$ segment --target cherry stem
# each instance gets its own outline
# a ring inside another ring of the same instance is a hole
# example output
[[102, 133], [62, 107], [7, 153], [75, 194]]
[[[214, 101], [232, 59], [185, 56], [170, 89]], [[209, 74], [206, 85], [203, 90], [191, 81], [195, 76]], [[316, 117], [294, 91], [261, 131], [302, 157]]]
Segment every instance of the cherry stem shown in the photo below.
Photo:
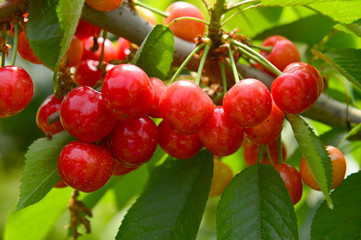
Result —
[[198, 85], [200, 84], [200, 80], [202, 75], [202, 73], [204, 66], [206, 58], [211, 47], [209, 44], [206, 44], [203, 52], [201, 60], [199, 66], [196, 79], [195, 83]]
[[144, 3], [137, 0], [134, 0], [134, 4], [149, 10], [162, 16], [163, 17], [168, 17], [169, 15], [169, 13], [162, 11], [156, 8], [150, 6]]
[[243, 53], [247, 52], [254, 56], [253, 60], [254, 60], [273, 73], [277, 76], [283, 75], [282, 74], [282, 72], [278, 69], [264, 57], [259, 53], [247, 45], [233, 39], [230, 39], [231, 44], [233, 44], [237, 46]]
[[259, 145], [258, 159], [258, 163], [261, 163], [262, 159], [263, 149], [264, 146], [263, 145]]
[[278, 163], [281, 164], [282, 164], [283, 160], [282, 144], [281, 134], [278, 139]]
[[102, 46], [101, 53], [99, 60], [99, 62], [97, 68], [99, 68], [100, 69], [102, 65], [104, 57], [105, 41], [107, 38], [107, 31], [104, 30], [102, 35], [103, 37], [103, 42]]
[[196, 47], [188, 56], [183, 62], [181, 65], [174, 74], [171, 79], [168, 83], [169, 86], [172, 82], [173, 83], [180, 73], [185, 67], [192, 58], [193, 58], [194, 54], [204, 47], [206, 43], [202, 43]]
[[227, 82], [225, 69], [225, 65], [223, 61], [219, 61], [219, 65], [222, 78], [223, 92], [223, 97], [226, 94], [227, 90]]
[[254, 44], [250, 45], [254, 48], [259, 49], [268, 53], [270, 53], [272, 51], [273, 47], [269, 46], [265, 46], [253, 45]]
[[5, 52], [6, 47], [7, 31], [6, 24], [3, 24], [2, 35], [3, 35], [2, 38], [4, 38], [4, 45], [0, 47], [2, 47], [1, 52], [1, 67], [4, 67], [5, 65], [6, 50]]
[[274, 165], [274, 162], [270, 153], [269, 145], [266, 145], [266, 148], [267, 156], [272, 166]]
[[15, 65], [16, 58], [18, 45], [19, 27], [19, 25], [17, 21], [14, 25], [14, 39], [13, 48], [13, 52], [10, 65], [13, 66]]
[[233, 4], [229, 5], [226, 9], [226, 11], [229, 11], [244, 5], [250, 3], [258, 3], [261, 1], [257, 0], [246, 0]]
[[206, 21], [198, 18], [192, 17], [180, 17], [178, 18], [177, 18], [172, 21], [168, 24], [167, 23], [166, 27], [170, 27], [173, 24], [179, 21], [184, 20], [192, 20], [197, 21], [203, 23], [207, 25], [208, 25], [210, 24]]
[[240, 81], [239, 76], [239, 72], [237, 70], [236, 66], [232, 52], [230, 48], [228, 48], [228, 52], [231, 64], [232, 71], [235, 79], [235, 83], [238, 83]]

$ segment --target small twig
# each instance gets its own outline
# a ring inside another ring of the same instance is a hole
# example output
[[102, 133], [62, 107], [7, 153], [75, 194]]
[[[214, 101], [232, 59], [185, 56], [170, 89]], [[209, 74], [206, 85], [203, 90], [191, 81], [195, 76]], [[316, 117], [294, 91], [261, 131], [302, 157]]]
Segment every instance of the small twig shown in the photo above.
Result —
[[169, 13], [162, 11], [156, 8], [150, 6], [144, 3], [137, 0], [134, 0], [134, 4], [135, 4], [141, 7], [149, 10], [162, 16], [163, 17], [168, 17], [169, 15]]

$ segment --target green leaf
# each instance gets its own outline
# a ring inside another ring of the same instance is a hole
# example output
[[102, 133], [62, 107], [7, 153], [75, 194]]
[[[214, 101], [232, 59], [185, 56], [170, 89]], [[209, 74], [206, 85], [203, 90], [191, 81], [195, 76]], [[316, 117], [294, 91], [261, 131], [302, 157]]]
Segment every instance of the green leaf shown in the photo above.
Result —
[[313, 53], [318, 57], [326, 62], [330, 64], [335, 68], [350, 81], [356, 86], [361, 89], [361, 49], [353, 49], [347, 48], [349, 49], [336, 49], [330, 50], [325, 53], [323, 53], [314, 50]]
[[323, 202], [317, 211], [313, 219], [311, 231], [311, 239], [360, 239], [361, 237], [361, 195], [361, 171], [350, 176], [342, 182], [343, 183], [332, 192], [332, 197], [334, 204], [334, 209], [332, 210], [328, 208], [325, 202]]
[[329, 193], [332, 185], [332, 173], [331, 160], [329, 157], [324, 145], [321, 141], [303, 119], [297, 115], [293, 114], [287, 114], [287, 118], [291, 125], [296, 139], [299, 145], [300, 149], [308, 164], [320, 188], [323, 193], [330, 208], [333, 208], [332, 200]]
[[149, 77], [156, 77], [162, 80], [164, 80], [171, 66], [173, 60], [174, 46], [174, 37], [172, 31], [168, 28], [163, 25], [156, 25], [143, 42], [136, 53], [132, 63], [143, 69], [147, 73]]
[[292, 202], [282, 179], [277, 171], [272, 167], [268, 165], [255, 164], [244, 170], [239, 174], [235, 176], [224, 192], [218, 205], [217, 214], [217, 240], [223, 240], [260, 239], [298, 239], [298, 234], [297, 221]]
[[57, 168], [57, 163], [58, 157], [63, 147], [69, 142], [75, 138], [64, 131], [53, 136], [54, 137], [50, 140], [43, 138], [37, 140], [30, 146], [28, 151], [25, 155], [26, 158], [25, 163], [24, 172], [21, 181], [20, 194], [20, 198], [16, 208], [16, 212], [41, 200], [53, 187], [60, 179], [60, 177]]
[[27, 35], [31, 47], [39, 58], [42, 61], [55, 72], [54, 75], [55, 77], [61, 60], [69, 46], [76, 29], [77, 24], [80, 17], [84, 0], [50, 0], [46, 1], [38, 0], [32, 0], [30, 3], [27, 27]]
[[149, 172], [150, 172], [157, 166], [163, 163], [166, 158], [167, 158], [168, 154], [164, 152], [164, 150], [158, 145], [151, 159], [147, 162], [146, 166], [147, 166]]
[[311, 44], [318, 44], [323, 38], [325, 36], [330, 32], [332, 28], [336, 23], [327, 17], [320, 15], [313, 15], [308, 17], [303, 18], [291, 23], [272, 28], [263, 32], [255, 37], [255, 39], [260, 39], [260, 40], [264, 39], [269, 36], [274, 35], [281, 35], [286, 37], [294, 41], [303, 42]]
[[169, 157], [165, 163], [153, 170], [145, 189], [143, 193], [129, 210], [120, 227], [116, 239], [128, 240], [131, 239], [143, 240], [156, 239], [173, 239], [171, 240], [195, 239], [197, 234], [208, 197], [213, 171], [213, 155], [206, 151], [202, 151], [193, 158], [186, 160], [175, 160]]
[[54, 189], [41, 201], [34, 205], [22, 210], [23, 211], [12, 212], [9, 216], [6, 223], [4, 237], [5, 240], [23, 239], [39, 240], [43, 240], [47, 235], [61, 215], [63, 214], [66, 209], [67, 204], [70, 197], [72, 189], [70, 188], [66, 188], [62, 189]]
[[349, 131], [347, 135], [343, 137], [341, 141], [340, 141], [338, 145], [339, 145], [349, 138], [361, 132], [361, 123], [360, 123], [357, 125]]

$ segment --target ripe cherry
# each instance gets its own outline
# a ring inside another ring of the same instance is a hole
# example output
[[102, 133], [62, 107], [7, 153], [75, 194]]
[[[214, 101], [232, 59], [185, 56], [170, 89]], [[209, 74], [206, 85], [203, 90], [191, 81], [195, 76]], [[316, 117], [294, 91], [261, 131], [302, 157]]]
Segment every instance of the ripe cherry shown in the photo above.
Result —
[[154, 90], [154, 98], [152, 106], [148, 113], [149, 116], [155, 118], [161, 118], [161, 115], [159, 107], [159, 101], [161, 96], [163, 92], [167, 87], [164, 82], [159, 79], [154, 77], [150, 77], [150, 80]]
[[48, 124], [48, 120], [49, 116], [56, 112], [60, 110], [62, 99], [58, 99], [54, 94], [49, 95], [40, 106], [37, 112], [36, 119], [37, 124], [41, 131], [45, 133], [48, 137], [48, 135], [53, 135], [64, 130], [63, 126], [61, 124], [60, 120], [50, 125]]
[[[336, 188], [341, 184], [344, 179], [346, 171], [346, 161], [344, 156], [340, 150], [335, 147], [331, 146], [326, 146], [326, 149], [331, 159], [332, 163], [333, 176], [332, 179], [332, 189]], [[300, 164], [300, 170], [301, 176], [306, 185], [307, 185], [311, 188], [317, 190], [321, 191], [320, 190], [319, 186], [305, 158], [306, 157], [302, 157]]]
[[4, 118], [9, 117], [19, 112], [25, 108], [30, 102], [33, 96], [33, 83], [32, 79], [28, 73], [22, 68], [17, 66], [6, 66], [1, 68], [0, 69], [0, 84], [1, 88], [0, 95], [0, 118]]
[[120, 161], [118, 159], [114, 159], [114, 164], [113, 171], [112, 175], [118, 176], [127, 174], [128, 173], [134, 170], [138, 169], [138, 165], [137, 167], [129, 167], [125, 165]]
[[199, 137], [203, 145], [213, 154], [217, 156], [225, 156], [230, 155], [234, 153], [239, 149], [242, 144], [243, 140], [243, 129], [239, 126], [224, 113], [223, 107], [218, 106], [214, 108], [213, 118], [199, 131]]
[[303, 186], [301, 176], [299, 172], [292, 166], [288, 164], [276, 164], [274, 167], [279, 173], [284, 182], [290, 196], [291, 200], [294, 206], [301, 199], [303, 190]]
[[263, 145], [269, 144], [277, 139], [281, 133], [281, 132], [283, 128], [284, 116], [284, 112], [278, 108], [278, 107], [272, 100], [272, 109], [268, 117], [259, 124], [257, 126], [249, 128], [244, 128], [244, 132], [246, 133], [248, 139], [254, 143], [256, 144]]
[[180, 80], [171, 84], [166, 88], [161, 96], [159, 103], [159, 107], [163, 120], [174, 130], [181, 134], [188, 135], [194, 134], [200, 131], [204, 127], [206, 123], [212, 119], [214, 110], [213, 103], [209, 96], [196, 84], [193, 82], [184, 80]]
[[100, 80], [102, 76], [102, 74], [101, 70], [97, 67], [99, 63], [99, 62], [94, 60], [88, 59], [89, 60], [81, 61], [81, 62], [77, 67], [73, 78], [74, 82], [78, 84], [79, 85], [83, 85], [92, 87], [96, 84], [98, 80]]
[[75, 34], [77, 38], [81, 39], [79, 40], [84, 40], [88, 38], [93, 36], [98, 37], [99, 35], [100, 29], [96, 26], [89, 23], [81, 19], [79, 19]]
[[72, 66], [77, 66], [81, 61], [83, 53], [83, 45], [82, 41], [75, 36], [73, 36], [72, 40], [68, 49], [67, 52], [69, 60], [69, 65]]
[[128, 167], [135, 167], [140, 165], [150, 160], [158, 144], [158, 129], [154, 122], [153, 122], [149, 117], [145, 116], [140, 118], [132, 119], [123, 122], [119, 121], [117, 125], [113, 131], [110, 136], [109, 147], [115, 158], [122, 162], [122, 163]]
[[86, 0], [86, 3], [92, 8], [99, 11], [112, 11], [116, 9], [122, 5], [123, 1], [124, 0]]
[[211, 197], [215, 197], [221, 195], [224, 191], [227, 186], [231, 181], [233, 177], [234, 176], [232, 171], [228, 165], [222, 162], [215, 158], [214, 157], [213, 175], [210, 192], [209, 195]]
[[17, 50], [19, 55], [24, 59], [35, 64], [40, 64], [41, 62], [38, 57], [39, 56], [36, 56], [34, 52], [30, 47], [30, 45], [28, 41], [26, 32], [22, 32], [19, 34], [18, 41], [18, 46]]
[[[247, 165], [249, 166], [254, 164], [258, 162], [258, 158], [260, 145], [252, 143], [247, 138], [243, 143], [244, 148], [243, 153], [244, 159]], [[278, 162], [278, 152], [279, 154], [278, 147], [278, 140], [276, 140], [269, 144], [264, 146], [263, 149], [261, 157], [261, 163], [264, 164], [271, 164], [271, 163], [268, 156], [267, 149], [268, 148], [270, 156], [271, 156], [272, 162], [274, 164]], [[286, 149], [283, 143], [282, 144], [282, 162], [285, 162], [286, 158]]]
[[139, 117], [148, 113], [153, 103], [154, 97], [154, 91], [149, 78], [145, 72], [140, 68], [134, 65], [128, 64], [121, 64], [111, 69], [104, 77], [102, 89], [102, 95], [109, 110], [119, 119], [124, 120]]
[[259, 124], [264, 120], [265, 120], [270, 113], [272, 108], [272, 101], [270, 92], [264, 84], [258, 80], [249, 78], [242, 80], [233, 86], [225, 95], [223, 101], [223, 105], [225, 113], [233, 120], [242, 127], [253, 127]]
[[110, 134], [116, 124], [116, 119], [106, 107], [101, 95], [101, 93], [87, 86], [81, 86], [74, 89], [65, 96], [60, 109], [60, 120], [65, 130], [78, 139], [85, 142], [95, 142], [100, 140]]
[[124, 38], [120, 38], [122, 37], [118, 38], [116, 45], [116, 53], [117, 51], [116, 58], [117, 60], [121, 60], [125, 59], [130, 53], [130, 50], [131, 46], [129, 41]]
[[171, 156], [180, 159], [187, 159], [191, 158], [197, 154], [200, 150], [202, 148], [202, 144], [199, 138], [198, 134], [188, 135], [183, 135], [178, 133], [174, 131], [163, 121], [158, 125], [158, 129], [159, 143], [160, 147]]
[[93, 50], [94, 46], [94, 39], [93, 37], [89, 37], [83, 41], [83, 45], [84, 49], [82, 60], [86, 60], [90, 59], [95, 60], [99, 62], [103, 44], [104, 43], [104, 54], [103, 59], [106, 63], [112, 59], [117, 59], [117, 51], [114, 44], [108, 39], [105, 39], [105, 44], [103, 38], [101, 37], [97, 38], [98, 48]]
[[282, 36], [276, 35], [272, 36], [271, 36], [264, 40], [262, 44], [262, 46], [268, 47], [268, 46], [272, 47], [272, 48], [271, 52], [261, 51], [260, 52], [262, 55], [276, 67], [281, 71], [283, 71], [285, 67], [291, 63], [300, 61], [300, 54], [296, 46], [293, 42]]
[[58, 170], [61, 177], [66, 184], [75, 189], [85, 192], [92, 192], [97, 190], [107, 183], [112, 174], [114, 161], [112, 155], [108, 149], [90, 143], [86, 143], [78, 141], [74, 141], [67, 144], [60, 153], [58, 160]]
[[279, 108], [285, 112], [293, 114], [298, 114], [303, 112], [310, 108], [315, 104], [317, 100], [319, 95], [318, 82], [315, 76], [312, 72], [305, 68], [293, 68], [286, 72], [285, 72], [274, 80], [271, 87], [271, 91], [273, 99], [276, 104]]
[[[185, 40], [189, 41], [194, 42], [198, 36], [203, 36], [206, 26], [204, 23], [193, 20], [182, 20], [175, 23], [170, 26], [170, 30], [174, 33], [174, 35]], [[204, 20], [204, 18], [200, 10], [195, 6], [189, 3], [182, 1], [178, 1], [171, 4], [166, 10], [167, 13], [169, 13], [168, 17], [164, 19], [163, 23], [166, 25], [172, 21], [177, 18], [184, 17], [192, 17]]]

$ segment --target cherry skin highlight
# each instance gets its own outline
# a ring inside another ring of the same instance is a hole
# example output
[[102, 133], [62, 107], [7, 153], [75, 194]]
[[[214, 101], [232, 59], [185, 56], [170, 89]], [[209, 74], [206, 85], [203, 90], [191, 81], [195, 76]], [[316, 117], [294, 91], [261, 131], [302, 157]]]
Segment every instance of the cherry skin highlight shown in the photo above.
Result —
[[116, 59], [121, 61], [122, 60], [126, 58], [129, 53], [130, 55], [130, 50], [131, 46], [129, 41], [124, 38], [120, 38], [122, 37], [118, 38], [116, 45]]
[[92, 192], [97, 190], [104, 186], [110, 178], [112, 174], [114, 161], [110, 151], [105, 148], [94, 145], [94, 144], [77, 141], [74, 141], [67, 144], [60, 153], [58, 160], [58, 170], [61, 177], [66, 184], [73, 188], [83, 192]]
[[145, 72], [140, 68], [134, 65], [128, 64], [121, 64], [111, 69], [104, 77], [102, 89], [102, 95], [108, 108], [114, 115], [118, 119], [125, 120], [142, 116], [148, 113], [153, 103], [154, 97], [154, 91], [149, 78]]
[[187, 159], [191, 158], [197, 154], [202, 148], [202, 144], [199, 138], [198, 134], [188, 135], [183, 135], [173, 131], [163, 120], [158, 126], [159, 145], [163, 150], [171, 156], [180, 159]]
[[203, 145], [213, 154], [217, 156], [225, 156], [230, 155], [234, 153], [239, 149], [242, 144], [243, 140], [243, 129], [239, 126], [233, 121], [224, 113], [223, 107], [219, 106], [214, 108], [213, 118], [199, 131], [199, 137]]
[[265, 120], [270, 113], [272, 108], [272, 101], [270, 92], [264, 84], [258, 80], [249, 78], [242, 80], [233, 86], [225, 95], [223, 101], [223, 105], [225, 113], [233, 120], [242, 127], [253, 127], [259, 124], [264, 120]]
[[88, 59], [90, 60], [81, 61], [81, 62], [76, 68], [73, 79], [75, 83], [81, 86], [83, 85], [87, 86], [92, 87], [97, 83], [97, 81], [101, 79], [102, 75], [102, 74], [101, 70], [96, 67], [99, 65], [99, 62], [94, 60]]
[[[333, 174], [332, 181], [332, 189], [336, 188], [341, 184], [344, 179], [346, 171], [346, 161], [344, 156], [340, 150], [335, 147], [331, 146], [326, 146], [326, 149], [331, 159], [332, 165]], [[305, 158], [306, 157], [302, 157], [300, 164], [300, 170], [301, 176], [306, 185], [315, 190], [321, 191], [320, 190], [320, 188]]]
[[100, 92], [97, 91], [87, 86], [81, 86], [74, 89], [65, 96], [60, 109], [60, 120], [65, 130], [78, 139], [85, 142], [95, 142], [107, 137], [116, 125], [116, 118], [108, 111], [102, 98]]
[[209, 96], [196, 84], [193, 82], [184, 80], [180, 80], [171, 84], [166, 88], [161, 96], [159, 103], [159, 107], [163, 120], [174, 130], [181, 134], [188, 135], [194, 134], [200, 131], [204, 127], [206, 123], [212, 119], [214, 110], [213, 103]]
[[30, 76], [23, 68], [16, 66], [5, 66], [0, 69], [0, 84], [1, 88], [0, 95], [0, 118], [4, 118], [9, 117], [18, 113], [24, 109], [30, 102], [33, 96], [34, 90], [32, 78]]
[[60, 120], [50, 125], [48, 124], [48, 120], [49, 116], [56, 112], [60, 110], [62, 99], [60, 99], [56, 98], [54, 94], [52, 94], [46, 98], [40, 106], [37, 112], [36, 118], [36, 122], [41, 131], [45, 133], [45, 135], [53, 135], [64, 130], [63, 126], [61, 124]]

